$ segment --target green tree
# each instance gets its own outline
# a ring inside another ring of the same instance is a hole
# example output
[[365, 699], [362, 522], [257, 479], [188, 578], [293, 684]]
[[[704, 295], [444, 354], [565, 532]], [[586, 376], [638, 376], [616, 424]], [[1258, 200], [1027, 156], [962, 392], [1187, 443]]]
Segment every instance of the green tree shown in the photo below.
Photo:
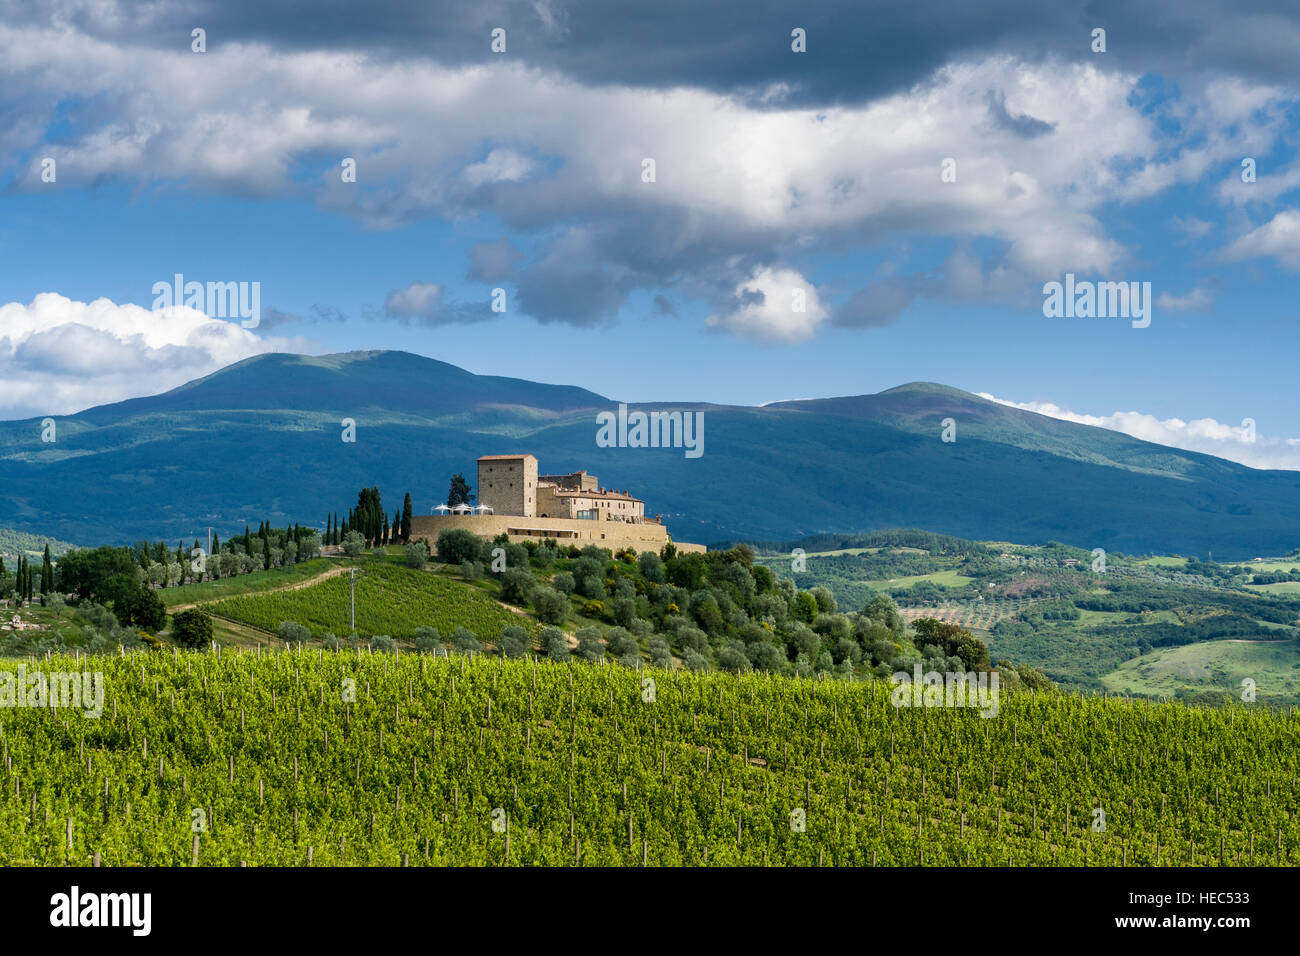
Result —
[[568, 611], [568, 601], [564, 594], [550, 588], [538, 587], [531, 593], [531, 601], [536, 615], [543, 623], [555, 625], [563, 623]]
[[361, 532], [349, 530], [344, 535], [342, 541], [343, 552], [350, 557], [356, 557], [360, 555], [364, 549], [366, 541]]
[[51, 558], [49, 544], [47, 543], [44, 550], [43, 560], [40, 578], [40, 590], [43, 595], [49, 594], [53, 592], [55, 588], [54, 583], [54, 570]]
[[411, 527], [413, 513], [411, 497], [409, 492], [405, 493], [401, 516], [401, 527], [400, 532], [401, 538], [401, 542], [405, 544], [410, 541]]
[[559, 627], [549, 626], [542, 629], [540, 635], [541, 646], [550, 660], [559, 662], [568, 661], [570, 654], [567, 637]]
[[446, 504], [451, 507], [461, 504], [471, 504], [474, 500], [471, 488], [462, 473], [456, 473], [451, 480]]
[[403, 549], [404, 560], [407, 566], [419, 569], [423, 568], [428, 558], [428, 549], [424, 541], [417, 541], [406, 544]]
[[521, 657], [531, 649], [531, 640], [527, 632], [524, 628], [514, 625], [509, 625], [502, 630], [498, 643], [502, 653], [505, 657], [516, 658]]
[[467, 529], [449, 529], [439, 533], [436, 545], [439, 562], [451, 564], [460, 564], [465, 561], [477, 561], [481, 546], [480, 539]]
[[208, 645], [213, 640], [213, 622], [211, 616], [199, 608], [192, 608], [173, 615], [171, 632], [174, 640], [184, 646], [192, 648], [200, 648]]
[[501, 581], [501, 599], [510, 603], [521, 605], [527, 603], [531, 593], [537, 585], [536, 579], [530, 570], [524, 568], [510, 567], [503, 573]]

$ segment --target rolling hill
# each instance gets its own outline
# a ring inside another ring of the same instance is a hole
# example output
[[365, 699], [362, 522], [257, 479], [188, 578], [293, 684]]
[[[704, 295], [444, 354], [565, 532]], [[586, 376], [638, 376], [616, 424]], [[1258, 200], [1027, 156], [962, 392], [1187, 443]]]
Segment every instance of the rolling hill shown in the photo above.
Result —
[[[1014, 409], [941, 385], [914, 382], [873, 395], [787, 402], [758, 407], [679, 403], [630, 407], [703, 410], [706, 422], [704, 456], [688, 460], [680, 449], [597, 448], [595, 415], [617, 401], [580, 388], [468, 373], [452, 365], [404, 352], [382, 351], [317, 356], [263, 354], [161, 394], [103, 406], [58, 419], [58, 442], [41, 443], [39, 419], [0, 423], [0, 525], [83, 542], [123, 542], [141, 537], [193, 538], [210, 525], [223, 534], [257, 521], [322, 523], [326, 512], [350, 507], [360, 486], [378, 484], [391, 511], [409, 489], [418, 513], [441, 501], [453, 471], [472, 475], [478, 454], [530, 450], [549, 473], [586, 467], [610, 487], [631, 489], [664, 517], [676, 539], [709, 542], [734, 538], [788, 540], [811, 534], [913, 526], [970, 538], [1039, 543], [1054, 539], [1082, 547], [1139, 552], [1213, 553], [1222, 559], [1286, 553], [1300, 543], [1300, 473], [1260, 470]], [[957, 442], [940, 441], [941, 420], [957, 421]], [[356, 442], [340, 440], [345, 417], [356, 421]]]

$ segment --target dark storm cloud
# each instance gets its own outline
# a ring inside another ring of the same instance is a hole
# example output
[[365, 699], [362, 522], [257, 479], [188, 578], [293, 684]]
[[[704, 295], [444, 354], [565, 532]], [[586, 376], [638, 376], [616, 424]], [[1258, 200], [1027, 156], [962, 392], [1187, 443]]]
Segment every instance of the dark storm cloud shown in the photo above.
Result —
[[[57, 22], [119, 43], [188, 48], [193, 26], [205, 27], [210, 51], [227, 42], [265, 42], [279, 49], [362, 49], [374, 56], [420, 57], [452, 65], [490, 62], [490, 31], [499, 25], [507, 30], [506, 58], [557, 71], [585, 83], [667, 87], [688, 85], [756, 100], [772, 84], [788, 84], [789, 95], [771, 102], [799, 104], [858, 102], [920, 83], [946, 62], [966, 56], [1005, 52], [1032, 62], [1049, 55], [1073, 61], [1091, 58], [1090, 32], [1095, 26], [1107, 29], [1107, 64], [1141, 73], [1218, 69], [1262, 79], [1293, 82], [1300, 24], [1294, 0], [1165, 0], [1151, 3], [1126, 0], [982, 0], [933, 0], [924, 4], [868, 3], [809, 6], [769, 0], [610, 2], [606, 0], [487, 0], [474, 3], [325, 0], [292, 7], [245, 0], [199, 0], [165, 5], [93, 3], [81, 0], [0, 0], [1, 19], [10, 25]], [[791, 29], [807, 30], [807, 53], [791, 52]]]

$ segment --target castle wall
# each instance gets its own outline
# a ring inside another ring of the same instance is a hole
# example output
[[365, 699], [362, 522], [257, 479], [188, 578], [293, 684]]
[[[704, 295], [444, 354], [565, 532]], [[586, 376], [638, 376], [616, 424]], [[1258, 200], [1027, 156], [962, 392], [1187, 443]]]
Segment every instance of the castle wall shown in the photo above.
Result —
[[[592, 544], [615, 551], [630, 547], [640, 551], [660, 551], [670, 538], [664, 525], [647, 523], [637, 524], [608, 520], [586, 520], [532, 517], [504, 514], [478, 515], [413, 515], [411, 538], [426, 540], [431, 550], [435, 549], [438, 535], [443, 530], [462, 528], [489, 539], [505, 532], [511, 541], [541, 541], [547, 538], [555, 539], [559, 544], [582, 547]], [[679, 552], [705, 552], [706, 546], [673, 541]]]

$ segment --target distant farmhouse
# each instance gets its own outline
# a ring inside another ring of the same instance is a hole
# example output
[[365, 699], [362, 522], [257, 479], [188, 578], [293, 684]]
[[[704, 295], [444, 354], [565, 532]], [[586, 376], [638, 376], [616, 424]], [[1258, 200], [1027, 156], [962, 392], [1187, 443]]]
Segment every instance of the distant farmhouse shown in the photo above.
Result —
[[[672, 540], [659, 516], [646, 517], [643, 501], [624, 491], [601, 488], [595, 476], [583, 471], [562, 475], [539, 475], [538, 459], [530, 454], [480, 456], [478, 460], [478, 506], [439, 507], [440, 515], [412, 516], [411, 538], [425, 540], [433, 547], [441, 530], [465, 528], [482, 537], [493, 538], [504, 532], [513, 541], [552, 539], [563, 545], [596, 545], [616, 552], [630, 547], [638, 551], [659, 551]], [[701, 544], [673, 542], [680, 552], [702, 552], [707, 549]]]

